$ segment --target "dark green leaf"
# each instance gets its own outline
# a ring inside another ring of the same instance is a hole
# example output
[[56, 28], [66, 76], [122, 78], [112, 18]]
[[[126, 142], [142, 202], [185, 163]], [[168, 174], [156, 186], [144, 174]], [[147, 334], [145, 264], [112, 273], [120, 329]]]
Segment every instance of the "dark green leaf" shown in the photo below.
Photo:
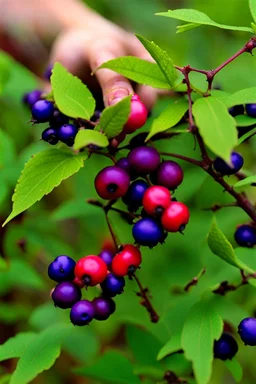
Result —
[[31, 332], [26, 332], [28, 333], [21, 333], [15, 334], [17, 335], [13, 337], [8, 339], [4, 344], [0, 345], [0, 361], [1, 361], [13, 358], [17, 358], [21, 357], [24, 352], [29, 344], [35, 339], [36, 334]]
[[235, 189], [238, 189], [250, 186], [252, 183], [256, 183], [256, 175], [252, 175], [254, 176], [250, 176], [244, 179], [237, 182], [234, 186]]
[[13, 141], [11, 137], [5, 132], [1, 130], [0, 131], [0, 168], [2, 168], [13, 163], [16, 157], [15, 148], [15, 146]]
[[256, 0], [249, 0], [249, 6], [251, 14], [253, 18], [254, 22], [256, 22]]
[[243, 375], [243, 370], [239, 362], [234, 358], [231, 360], [225, 360], [224, 362], [227, 367], [231, 373], [237, 383], [241, 382]]
[[52, 219], [57, 221], [60, 220], [64, 220], [72, 218], [87, 217], [91, 217], [91, 218], [102, 214], [101, 210], [99, 210], [95, 209], [95, 207], [87, 203], [86, 202], [84, 198], [82, 199], [75, 199], [68, 201], [65, 202], [58, 207], [57, 208], [53, 213], [51, 217]]
[[0, 319], [1, 323], [8, 324], [16, 324], [20, 321], [28, 318], [29, 315], [31, 310], [31, 307], [25, 304], [19, 303], [8, 303], [0, 302]]
[[1, 94], [5, 86], [8, 82], [10, 77], [11, 72], [10, 67], [10, 60], [7, 55], [1, 52], [0, 57], [0, 92]]
[[[95, 334], [90, 327], [84, 328], [86, 327], [73, 327], [63, 342], [63, 348], [73, 357], [80, 362], [87, 364], [90, 359], [94, 358], [99, 351], [100, 347], [99, 341]], [[57, 310], [54, 308], [55, 312]]]
[[182, 349], [181, 344], [181, 332], [179, 331], [177, 332], [176, 332], [171, 336], [169, 340], [161, 349], [158, 354], [157, 359], [160, 360], [167, 356], [177, 352]]
[[102, 148], [107, 147], [109, 143], [107, 138], [104, 134], [97, 131], [89, 130], [90, 129], [86, 129], [82, 130], [80, 129], [75, 138], [74, 149], [78, 150], [87, 146], [91, 144], [96, 145]]
[[248, 127], [256, 124], [256, 118], [251, 117], [246, 115], [239, 115], [235, 117], [236, 123], [238, 127]]

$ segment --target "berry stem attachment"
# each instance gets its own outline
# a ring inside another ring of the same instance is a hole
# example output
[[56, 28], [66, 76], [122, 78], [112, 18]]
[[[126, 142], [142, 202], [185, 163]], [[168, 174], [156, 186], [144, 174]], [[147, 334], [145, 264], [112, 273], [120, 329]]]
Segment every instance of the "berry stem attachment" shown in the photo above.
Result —
[[199, 280], [206, 272], [206, 268], [204, 268], [206, 267], [202, 268], [198, 275], [196, 276], [189, 282], [188, 283], [184, 288], [184, 291], [188, 292], [192, 286], [193, 286], [197, 285]]

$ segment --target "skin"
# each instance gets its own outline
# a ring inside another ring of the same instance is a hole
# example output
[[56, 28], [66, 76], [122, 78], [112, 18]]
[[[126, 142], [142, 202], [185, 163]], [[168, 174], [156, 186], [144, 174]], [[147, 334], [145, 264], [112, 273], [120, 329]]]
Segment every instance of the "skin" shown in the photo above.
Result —
[[[148, 86], [139, 86], [135, 89], [126, 78], [108, 69], [103, 69], [96, 71], [95, 76], [91, 78], [91, 73], [95, 71], [102, 63], [121, 56], [130, 55], [152, 61], [151, 57], [134, 35], [105, 19], [78, 0], [0, 0], [0, 48], [5, 49], [6, 37], [14, 44], [15, 49], [13, 54], [17, 59], [23, 55], [22, 61], [29, 66], [34, 62], [38, 64], [44, 62], [53, 63], [57, 61], [63, 64], [69, 71], [78, 76], [92, 89], [97, 90], [101, 88], [105, 106], [113, 105], [129, 94], [137, 93], [150, 111], [156, 100], [158, 91]], [[53, 41], [49, 53], [46, 47], [49, 41]]]

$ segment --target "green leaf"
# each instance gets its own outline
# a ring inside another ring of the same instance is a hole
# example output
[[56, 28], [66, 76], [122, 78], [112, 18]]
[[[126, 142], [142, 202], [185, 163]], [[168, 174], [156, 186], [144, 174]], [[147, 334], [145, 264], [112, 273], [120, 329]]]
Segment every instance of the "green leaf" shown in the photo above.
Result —
[[255, 128], [251, 130], [242, 136], [238, 139], [238, 145], [242, 144], [243, 142], [252, 136], [256, 133], [256, 128]]
[[209, 96], [211, 97], [197, 99], [193, 106], [193, 113], [200, 133], [205, 143], [213, 153], [224, 159], [229, 163], [232, 149], [237, 145], [237, 131], [235, 121], [231, 115], [229, 114], [225, 105], [222, 101], [215, 97]]
[[235, 267], [249, 272], [250, 274], [255, 272], [245, 264], [237, 257], [233, 248], [231, 244], [224, 235], [218, 227], [214, 216], [212, 223], [209, 234], [207, 238], [208, 244], [212, 252], [226, 262]]
[[177, 29], [176, 31], [177, 35], [179, 33], [186, 32], [190, 30], [194, 29], [201, 26], [200, 24], [190, 23], [186, 24], [180, 25], [175, 28]]
[[252, 175], [254, 176], [250, 176], [244, 179], [237, 182], [234, 186], [235, 189], [238, 189], [250, 186], [252, 183], [256, 183], [256, 175]]
[[144, 37], [140, 35], [136, 34], [136, 36], [150, 54], [154, 60], [155, 60], [165, 77], [171, 88], [175, 85], [175, 82], [177, 78], [177, 73], [172, 60], [166, 52], [164, 51], [157, 45], [152, 41], [151, 42]]
[[148, 135], [146, 139], [146, 141], [158, 133], [163, 132], [175, 126], [182, 118], [188, 109], [188, 102], [182, 98], [183, 99], [173, 100], [171, 103], [153, 122]]
[[72, 218], [87, 217], [93, 217], [101, 215], [102, 217], [102, 211], [100, 210], [95, 209], [95, 207], [87, 203], [86, 202], [84, 198], [80, 199], [76, 198], [78, 199], [74, 199], [67, 201], [66, 201], [54, 210], [52, 215], [51, 218], [56, 221], [60, 220], [64, 220]]
[[57, 326], [53, 326], [43, 331], [30, 341], [27, 346], [20, 358], [17, 365], [16, 369], [13, 374], [11, 379], [10, 384], [26, 384], [32, 380], [38, 375], [45, 370], [47, 370], [54, 364], [55, 360], [59, 357], [60, 353], [60, 348], [62, 340], [66, 336], [67, 332], [70, 328], [59, 324]]
[[26, 332], [28, 333], [19, 333], [15, 335], [17, 336], [8, 339], [4, 344], [0, 345], [0, 361], [6, 360], [8, 359], [17, 358], [21, 357], [24, 352], [29, 344], [35, 339], [36, 335], [37, 334], [30, 332]]
[[246, 115], [239, 115], [235, 117], [237, 127], [248, 127], [256, 124], [256, 118], [251, 117]]
[[118, 384], [139, 384], [140, 380], [133, 373], [132, 365], [129, 360], [118, 352], [113, 350], [107, 352], [95, 362], [92, 366], [81, 368], [75, 369], [75, 372], [83, 376], [94, 379], [103, 383]]
[[243, 370], [239, 362], [234, 358], [231, 360], [225, 360], [224, 363], [231, 373], [237, 383], [238, 383], [242, 380], [243, 374]]
[[8, 269], [8, 265], [6, 260], [1, 256], [3, 255], [0, 255], [0, 272], [6, 271]]
[[192, 361], [196, 380], [198, 384], [207, 384], [211, 376], [213, 357], [213, 348], [214, 340], [218, 340], [221, 335], [223, 327], [222, 319], [216, 311], [211, 302], [202, 301], [194, 305], [188, 315], [183, 328], [181, 344], [186, 358]]
[[16, 216], [30, 207], [38, 201], [42, 199], [43, 196], [48, 194], [65, 179], [71, 176], [79, 170], [83, 165], [87, 155], [84, 153], [75, 156], [72, 152], [64, 150], [51, 149], [40, 152], [31, 158], [25, 166], [19, 179], [12, 199], [13, 201], [13, 208], [11, 213], [8, 217], [3, 225], [7, 224], [11, 220]]
[[81, 149], [91, 144], [96, 145], [102, 148], [107, 147], [109, 143], [107, 137], [103, 134], [93, 130], [86, 129], [82, 130], [80, 129], [75, 138], [74, 149], [77, 150]]
[[177, 352], [181, 350], [182, 349], [181, 344], [181, 332], [179, 331], [180, 332], [175, 332], [168, 341], [161, 349], [158, 354], [157, 359], [158, 360], [160, 360], [166, 357], [167, 356]]
[[51, 81], [54, 98], [56, 104], [59, 110], [66, 115], [70, 117], [77, 118], [82, 118], [88, 120], [93, 115], [95, 108], [95, 101], [91, 93], [86, 86], [80, 79], [74, 76], [65, 69], [60, 63], [56, 63], [52, 71]]
[[241, 31], [253, 33], [252, 29], [247, 27], [231, 26], [217, 23], [211, 19], [205, 14], [196, 10], [190, 9], [177, 9], [175, 10], [168, 10], [168, 12], [164, 12], [158, 13], [155, 15], [162, 16], [172, 18], [174, 19], [183, 21], [189, 23], [193, 23], [202, 25], [206, 25], [228, 30]]
[[0, 168], [2, 168], [8, 165], [10, 165], [15, 161], [16, 155], [15, 146], [14, 142], [10, 136], [5, 132], [2, 130], [0, 130]]
[[78, 361], [87, 364], [90, 359], [95, 358], [100, 349], [100, 345], [99, 340], [97, 336], [90, 327], [73, 327], [63, 342], [63, 348], [73, 357]]
[[169, 89], [170, 86], [164, 75], [157, 64], [135, 57], [131, 56], [119, 57], [121, 58], [114, 59], [102, 64], [97, 70], [103, 68], [107, 68], [112, 70], [124, 76], [129, 79], [134, 81], [140, 84], [148, 85], [156, 88], [165, 89]]
[[99, 125], [96, 129], [101, 130], [105, 133], [108, 138], [112, 138], [116, 136], [122, 132], [124, 126], [128, 119], [130, 113], [131, 107], [131, 95], [126, 97], [116, 104], [112, 106], [105, 108], [101, 115]]
[[256, 0], [249, 0], [249, 5], [250, 11], [254, 21], [256, 22]]
[[233, 94], [226, 98], [225, 103], [228, 108], [232, 107], [236, 105], [252, 103], [256, 103], [256, 87], [251, 87], [249, 88], [243, 89]]

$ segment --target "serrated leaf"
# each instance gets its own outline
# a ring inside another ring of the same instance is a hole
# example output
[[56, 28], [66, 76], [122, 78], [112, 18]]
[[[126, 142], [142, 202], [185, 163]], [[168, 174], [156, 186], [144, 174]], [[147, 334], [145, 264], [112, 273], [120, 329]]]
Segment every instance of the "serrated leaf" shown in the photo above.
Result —
[[158, 13], [155, 15], [162, 16], [172, 18], [174, 19], [183, 21], [189, 23], [193, 23], [202, 25], [206, 25], [228, 30], [241, 31], [253, 33], [252, 29], [247, 27], [233, 26], [226, 25], [217, 23], [211, 19], [205, 14], [199, 11], [192, 9], [178, 9], [174, 10], [168, 10], [168, 12], [164, 12]]
[[249, 5], [250, 11], [254, 21], [256, 22], [256, 0], [249, 0]]
[[217, 223], [214, 216], [212, 223], [209, 233], [207, 238], [208, 244], [212, 252], [226, 262], [235, 267], [246, 271], [250, 273], [254, 273], [254, 271], [250, 268], [237, 257], [233, 248], [231, 244], [227, 239], [220, 229], [218, 228]]
[[98, 130], [102, 130], [108, 138], [112, 138], [116, 136], [122, 132], [124, 126], [128, 119], [130, 113], [131, 107], [131, 95], [126, 97], [116, 104], [112, 106], [105, 108], [101, 115], [99, 125], [97, 128]]
[[238, 145], [242, 144], [243, 142], [252, 136], [256, 133], [256, 128], [255, 128], [251, 130], [242, 136], [238, 139]]
[[79, 130], [75, 138], [74, 146], [73, 146], [75, 150], [78, 150], [92, 144], [102, 148], [108, 146], [109, 142], [107, 138], [104, 134], [97, 131], [86, 129], [82, 130]]
[[210, 96], [211, 97], [197, 99], [194, 104], [192, 109], [194, 117], [200, 133], [205, 143], [212, 151], [215, 154], [228, 162], [230, 161], [231, 151], [237, 144], [238, 139], [237, 136], [237, 131], [234, 119], [228, 112], [224, 103], [216, 97]]
[[242, 380], [243, 374], [243, 370], [239, 362], [234, 358], [231, 360], [225, 360], [224, 363], [227, 367], [231, 373], [237, 383], [238, 383]]
[[64, 114], [70, 117], [76, 118], [80, 118], [84, 119], [89, 120], [93, 114], [95, 109], [95, 101], [91, 93], [87, 87], [78, 77], [74, 76], [70, 73], [59, 63], [55, 63], [55, 64], [52, 70], [51, 83], [55, 102], [59, 110]]
[[72, 152], [63, 150], [51, 149], [40, 152], [30, 159], [26, 164], [19, 179], [12, 199], [13, 203], [13, 208], [11, 213], [8, 217], [3, 225], [5, 225], [16, 216], [30, 207], [44, 196], [48, 194], [65, 179], [71, 176], [75, 173], [82, 167], [87, 156], [84, 152], [76, 156]]
[[136, 35], [136, 36], [150, 54], [154, 60], [155, 60], [165, 77], [171, 88], [175, 85], [175, 82], [177, 78], [177, 73], [172, 60], [166, 52], [162, 50], [159, 46], [152, 41], [151, 42], [144, 37], [137, 34]]
[[250, 176], [244, 179], [237, 182], [234, 186], [235, 189], [238, 189], [250, 186], [253, 182], [255, 185], [256, 181], [256, 175], [252, 175], [254, 176]]
[[248, 127], [256, 124], [256, 118], [251, 117], [246, 115], [237, 115], [235, 118], [237, 126], [240, 127]]
[[17, 335], [13, 337], [8, 339], [4, 344], [0, 345], [0, 361], [6, 360], [8, 359], [17, 358], [21, 357], [24, 352], [29, 344], [33, 341], [36, 336], [36, 334], [31, 332], [26, 332], [28, 333], [21, 333], [15, 334]]
[[182, 348], [184, 350], [184, 354], [186, 358], [192, 361], [195, 376], [197, 384], [207, 384], [211, 376], [213, 357], [213, 348], [214, 340], [218, 339], [221, 335], [223, 327], [223, 321], [213, 306], [211, 302], [203, 301], [194, 305], [190, 311], [184, 325], [181, 342]]
[[252, 103], [256, 103], [256, 87], [249, 87], [251, 88], [246, 88], [232, 94], [228, 97], [226, 98], [225, 103], [228, 108], [232, 107], [236, 105]]
[[53, 326], [43, 331], [36, 336], [27, 346], [24, 352], [21, 356], [18, 362], [16, 369], [11, 377], [10, 384], [27, 384], [42, 372], [49, 369], [53, 365], [55, 361], [60, 355], [60, 349], [61, 343], [63, 339], [71, 327], [65, 326], [58, 324], [57, 326]]
[[121, 58], [114, 59], [102, 64], [97, 70], [103, 68], [107, 68], [112, 70], [124, 76], [129, 79], [134, 81], [140, 84], [148, 85], [157, 88], [164, 89], [168, 89], [171, 87], [160, 69], [157, 64], [148, 61], [132, 56], [119, 57]]
[[181, 331], [178, 331], [173, 334], [168, 341], [160, 350], [157, 356], [157, 360], [160, 360], [166, 357], [167, 356], [177, 352], [181, 350], [182, 349], [181, 344]]
[[147, 142], [151, 137], [152, 137], [158, 133], [163, 132], [175, 126], [181, 119], [184, 115], [188, 109], [188, 102], [184, 99], [178, 99], [180, 100], [175, 100], [155, 119], [154, 120], [150, 129], [150, 131], [146, 139]]

